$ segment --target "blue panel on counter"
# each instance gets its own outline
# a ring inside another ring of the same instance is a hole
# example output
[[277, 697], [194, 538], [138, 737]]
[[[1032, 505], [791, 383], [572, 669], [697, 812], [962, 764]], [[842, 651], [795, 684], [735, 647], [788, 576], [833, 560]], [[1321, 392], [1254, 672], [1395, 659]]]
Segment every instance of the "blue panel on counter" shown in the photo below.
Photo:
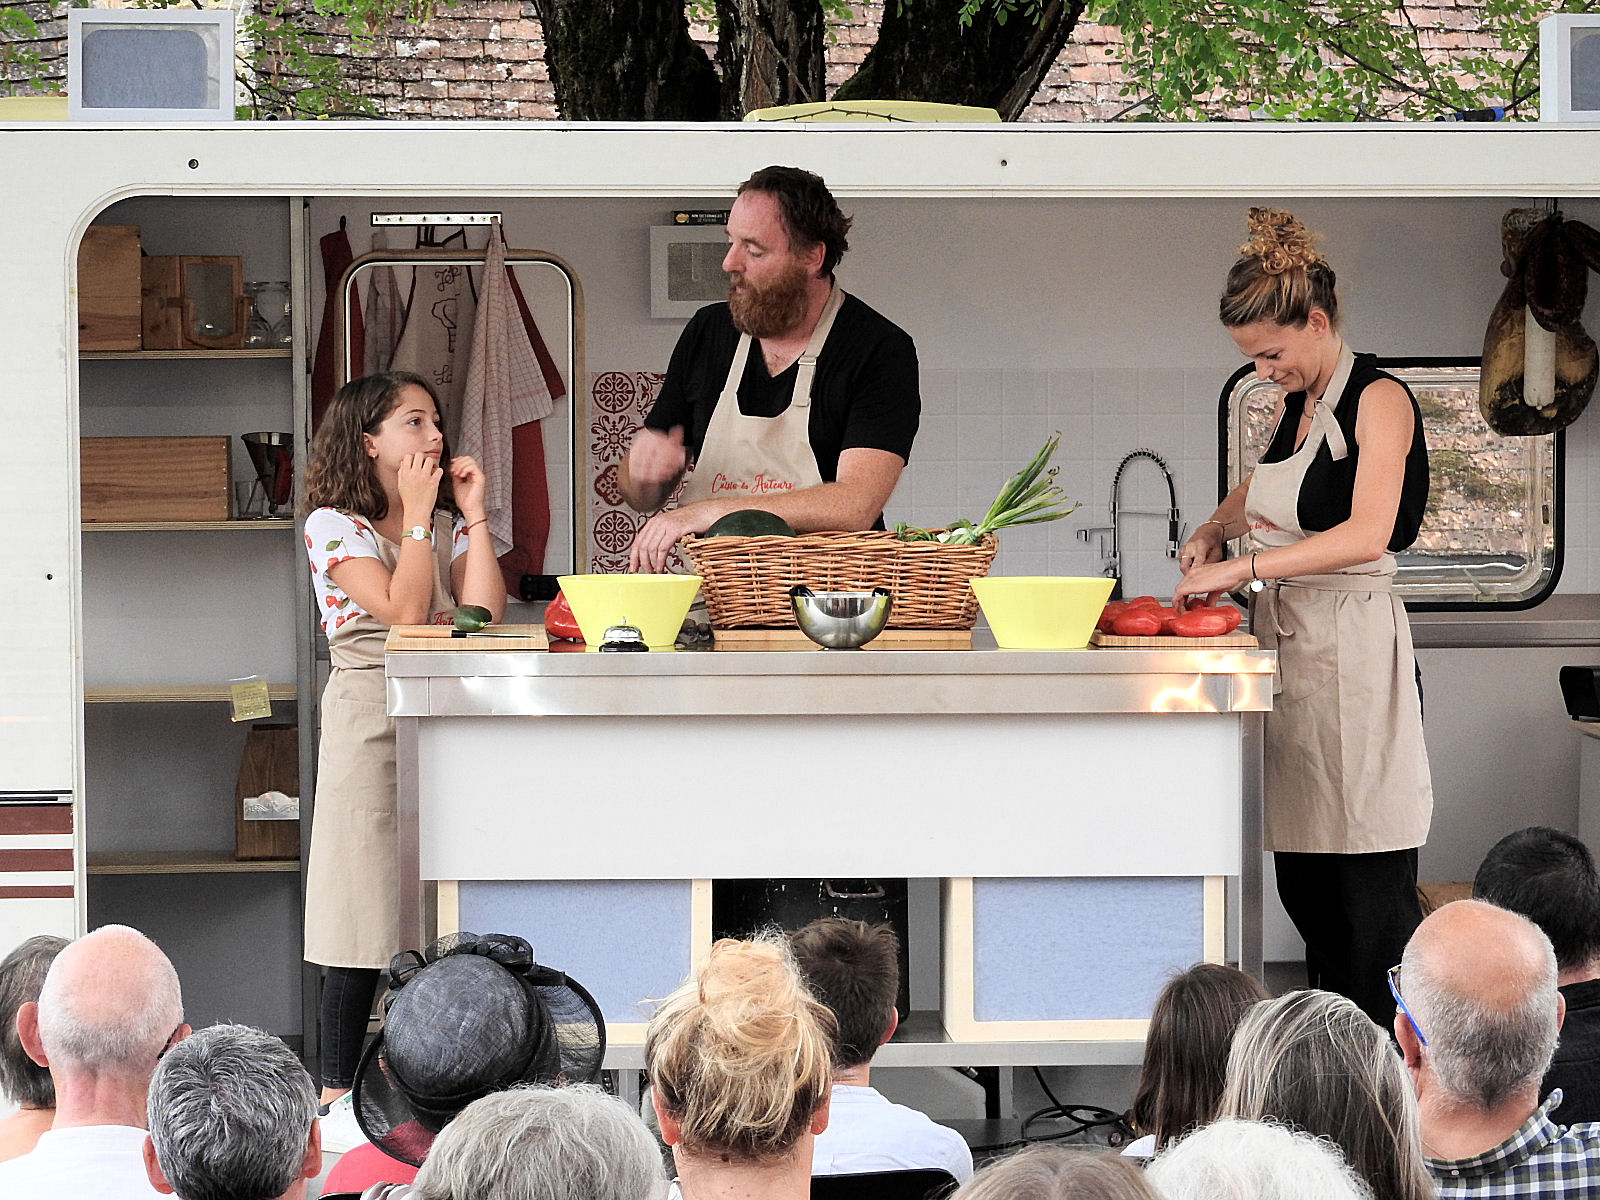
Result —
[[1056, 878], [974, 879], [974, 1019], [981, 1021], [1141, 1019], [1149, 1017], [1155, 997], [1171, 972], [1199, 961], [1203, 954], [1203, 880], [1199, 878]]
[[565, 971], [592, 993], [608, 1022], [626, 1023], [646, 1021], [650, 1010], [640, 1002], [665, 997], [688, 975], [691, 958], [691, 883], [687, 881], [462, 881], [459, 885], [459, 911], [462, 928], [477, 933], [514, 933], [529, 940], [540, 963]]

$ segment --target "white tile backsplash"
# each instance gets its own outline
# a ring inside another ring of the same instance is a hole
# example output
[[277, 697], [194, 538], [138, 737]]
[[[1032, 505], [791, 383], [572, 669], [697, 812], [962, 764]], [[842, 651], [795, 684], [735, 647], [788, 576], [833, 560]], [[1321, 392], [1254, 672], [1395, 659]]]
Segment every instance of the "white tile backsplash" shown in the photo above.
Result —
[[[1075, 536], [1080, 529], [1106, 525], [1111, 477], [1124, 454], [1144, 445], [1165, 456], [1176, 483], [1185, 536], [1212, 512], [1217, 498], [1217, 403], [1227, 373], [1212, 369], [956, 369], [923, 371], [923, 418], [912, 461], [889, 506], [889, 519], [936, 526], [961, 516], [977, 521], [1009, 474], [1021, 468], [1051, 431], [1063, 434], [1054, 460], [1059, 485], [1083, 506], [1063, 521], [1004, 533], [994, 571], [1006, 574], [1099, 574], [1105, 564], [1096, 538], [1086, 543]], [[1568, 593], [1600, 591], [1600, 406], [1569, 427], [1566, 443], [1567, 506], [1564, 568], [1559, 590]], [[1129, 591], [1168, 595], [1179, 574], [1167, 554], [1166, 518], [1125, 513], [1123, 528], [1124, 578]], [[1165, 485], [1151, 463], [1135, 461], [1124, 476], [1124, 508], [1166, 509]]]

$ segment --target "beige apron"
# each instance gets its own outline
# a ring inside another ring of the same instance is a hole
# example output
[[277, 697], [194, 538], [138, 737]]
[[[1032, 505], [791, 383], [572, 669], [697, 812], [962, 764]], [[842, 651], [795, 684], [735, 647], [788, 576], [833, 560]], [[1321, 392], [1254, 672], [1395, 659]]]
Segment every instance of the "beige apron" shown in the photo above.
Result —
[[[1252, 626], [1263, 647], [1279, 653], [1273, 710], [1266, 717], [1264, 760], [1264, 847], [1269, 850], [1314, 853], [1372, 853], [1417, 847], [1426, 840], [1431, 816], [1432, 793], [1415, 678], [1413, 646], [1403, 603], [1392, 591], [1396, 560], [1388, 555], [1333, 573], [1269, 581], [1252, 603]], [[1316, 409], [1305, 441], [1287, 460], [1255, 466], [1245, 500], [1252, 549], [1259, 551], [1296, 542], [1308, 536], [1298, 525], [1298, 500], [1307, 468], [1325, 441], [1337, 462], [1350, 450], [1327, 398], [1340, 402], [1353, 365], [1353, 352], [1343, 346], [1335, 373]]]
[[753, 340], [748, 334], [742, 334], [706, 432], [694, 469], [685, 483], [680, 504], [744, 496], [753, 500], [819, 485], [823, 482], [809, 438], [809, 419], [817, 360], [846, 294], [835, 284], [800, 359], [790, 405], [775, 417], [751, 417], [740, 412], [737, 394]]
[[[393, 724], [386, 711], [384, 648], [388, 627], [368, 614], [360, 614], [329, 637], [331, 673], [322, 697], [315, 799], [306, 888], [304, 959], [327, 966], [383, 968], [400, 949], [394, 898], [398, 893], [396, 834], [396, 774]], [[453, 607], [449, 577], [452, 519], [447, 512], [434, 513], [434, 576], [429, 621], [448, 620]], [[399, 552], [398, 545], [377, 534], [382, 562], [392, 572]]]

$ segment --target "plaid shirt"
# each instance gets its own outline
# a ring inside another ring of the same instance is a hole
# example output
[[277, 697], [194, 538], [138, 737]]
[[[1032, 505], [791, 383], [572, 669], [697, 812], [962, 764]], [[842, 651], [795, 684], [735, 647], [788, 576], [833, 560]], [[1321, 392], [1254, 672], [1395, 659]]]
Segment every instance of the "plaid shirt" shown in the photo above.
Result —
[[1548, 1113], [1562, 1102], [1561, 1092], [1557, 1088], [1531, 1117], [1508, 1139], [1490, 1150], [1469, 1158], [1453, 1160], [1425, 1159], [1426, 1166], [1439, 1186], [1439, 1200], [1522, 1200], [1527, 1197], [1542, 1200], [1600, 1200], [1600, 1122], [1561, 1126], [1550, 1120]]

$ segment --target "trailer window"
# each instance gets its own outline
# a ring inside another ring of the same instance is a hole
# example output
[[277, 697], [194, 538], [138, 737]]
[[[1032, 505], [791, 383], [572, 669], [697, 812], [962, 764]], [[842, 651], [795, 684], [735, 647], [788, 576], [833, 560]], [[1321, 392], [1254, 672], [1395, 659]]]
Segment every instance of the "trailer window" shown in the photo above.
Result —
[[[1525, 608], [1538, 603], [1553, 590], [1560, 572], [1563, 436], [1501, 437], [1489, 429], [1478, 408], [1478, 360], [1380, 359], [1378, 364], [1405, 381], [1419, 401], [1429, 453], [1431, 493], [1417, 544], [1397, 556], [1397, 587], [1410, 609]], [[1258, 380], [1248, 364], [1231, 376], [1220, 397], [1221, 494], [1225, 495], [1247, 473], [1267, 445], [1281, 388]]]

